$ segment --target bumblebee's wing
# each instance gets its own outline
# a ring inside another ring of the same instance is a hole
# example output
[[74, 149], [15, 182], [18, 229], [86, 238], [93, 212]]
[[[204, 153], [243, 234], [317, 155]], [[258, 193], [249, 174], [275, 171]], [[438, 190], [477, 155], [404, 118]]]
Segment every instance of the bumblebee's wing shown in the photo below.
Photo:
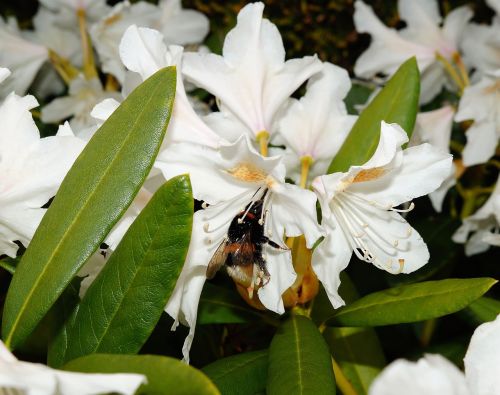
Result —
[[212, 279], [216, 273], [226, 262], [229, 250], [228, 252], [227, 248], [228, 240], [226, 237], [217, 248], [209, 262], [207, 268], [206, 275], [207, 279]]

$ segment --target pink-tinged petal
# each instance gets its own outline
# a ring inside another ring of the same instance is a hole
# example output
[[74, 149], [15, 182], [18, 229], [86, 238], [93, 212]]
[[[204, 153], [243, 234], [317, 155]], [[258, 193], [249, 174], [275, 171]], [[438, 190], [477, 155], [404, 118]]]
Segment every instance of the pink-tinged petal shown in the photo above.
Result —
[[415, 145], [426, 142], [444, 151], [449, 151], [449, 147], [451, 136], [451, 134], [455, 112], [452, 106], [445, 106], [439, 109], [425, 112], [421, 112], [417, 114], [416, 128], [411, 139], [411, 145]]
[[264, 248], [264, 253], [270, 278], [269, 282], [263, 287], [259, 288], [258, 293], [259, 299], [266, 308], [279, 314], [283, 314], [285, 310], [282, 298], [283, 293], [290, 287], [292, 286], [296, 278], [296, 274], [293, 268], [291, 254], [290, 250], [281, 251], [266, 245]]
[[336, 221], [332, 218], [331, 220], [324, 220], [324, 225], [326, 229], [327, 235], [323, 241], [316, 248], [313, 252], [312, 259], [312, 266], [314, 271], [324, 288], [333, 307], [338, 308], [346, 304], [339, 294], [338, 291], [340, 284], [340, 273], [348, 266], [352, 253], [351, 247], [342, 229]]
[[456, 366], [440, 355], [436, 354], [427, 354], [416, 362], [400, 359], [397, 360], [388, 365], [374, 381], [371, 386], [369, 392], [370, 395], [400, 395], [403, 393], [407, 395], [469, 395], [464, 376]]
[[496, 21], [491, 25], [480, 25], [472, 23], [467, 25], [463, 33], [461, 46], [464, 56], [464, 61], [469, 67], [473, 68], [482, 73], [489, 73], [500, 68], [500, 52], [498, 49], [500, 46], [500, 37], [498, 34], [498, 29], [500, 25], [500, 21], [497, 17]]
[[11, 76], [0, 85], [0, 98], [6, 97], [9, 93], [14, 92], [20, 95], [25, 94], [41, 67], [48, 58], [48, 51], [44, 46], [33, 43], [21, 37], [21, 33], [17, 27], [10, 24], [5, 23], [0, 16], [0, 65], [8, 68], [11, 72]]
[[369, 33], [372, 37], [372, 41], [369, 48], [358, 58], [354, 68], [355, 74], [361, 77], [370, 78], [379, 73], [383, 73], [389, 75], [393, 74], [402, 63], [412, 56], [416, 56], [421, 71], [425, 70], [430, 64], [434, 62], [435, 57], [434, 50], [402, 38], [395, 29], [390, 29], [381, 23], [373, 11], [372, 7], [368, 6], [364, 2], [357, 0], [355, 3], [354, 21], [357, 31], [361, 33]]
[[498, 125], [494, 122], [490, 121], [479, 121], [481, 122], [476, 122], [467, 130], [466, 134], [467, 142], [462, 153], [463, 163], [466, 166], [473, 166], [487, 162], [495, 153], [496, 146], [498, 142], [499, 136], [497, 132]]
[[403, 161], [400, 166], [389, 171], [385, 174], [376, 179], [362, 182], [355, 182], [349, 187], [349, 191], [355, 193], [362, 193], [366, 199], [386, 208], [394, 207], [418, 197], [423, 196], [436, 190], [450, 174], [452, 163], [452, 156], [445, 152], [428, 144], [421, 144], [421, 145], [409, 148], [403, 151]]
[[495, 320], [481, 325], [476, 329], [472, 337], [464, 360], [466, 381], [471, 394], [492, 395], [497, 394], [500, 387], [500, 376], [497, 369], [500, 365], [500, 315]]

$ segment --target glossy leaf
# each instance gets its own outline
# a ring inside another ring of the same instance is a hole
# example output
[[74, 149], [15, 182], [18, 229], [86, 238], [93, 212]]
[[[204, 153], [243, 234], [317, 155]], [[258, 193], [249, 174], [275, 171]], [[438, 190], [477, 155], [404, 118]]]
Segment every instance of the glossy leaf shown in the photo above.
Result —
[[175, 93], [176, 69], [170, 66], [157, 72], [132, 92], [95, 134], [68, 173], [18, 266], [7, 296], [2, 323], [2, 333], [8, 347], [15, 348], [25, 339], [51, 307], [84, 263], [98, 247], [112, 227], [129, 206], [151, 168], [164, 136], [170, 117]]
[[[374, 379], [386, 365], [384, 353], [377, 335], [373, 328], [326, 328], [323, 333], [325, 340], [330, 348], [331, 353], [346, 378], [359, 395], [367, 394], [370, 386]], [[315, 322], [319, 324], [324, 321], [327, 317], [332, 315], [335, 311], [331, 306], [325, 291], [321, 289], [314, 302], [313, 306], [313, 310], [311, 314]], [[339, 293], [346, 303], [349, 304], [360, 298], [359, 295], [351, 280], [345, 272], [340, 273], [341, 284], [339, 288]]]
[[147, 384], [141, 386], [135, 395], [163, 395], [167, 394], [186, 395], [215, 395], [220, 393], [213, 383], [200, 371], [176, 359], [167, 357], [150, 355], [142, 355], [138, 356], [130, 355], [96, 354], [83, 357], [71, 361], [63, 367], [64, 370], [89, 373], [133, 373], [144, 374], [147, 378]]
[[218, 360], [204, 367], [202, 370], [216, 385], [223, 395], [237, 394], [240, 395], [252, 395], [265, 391], [266, 387], [268, 364], [268, 350], [249, 352], [236, 355]]
[[210, 324], [246, 323], [259, 320], [263, 320], [269, 322], [275, 326], [280, 322], [264, 312], [252, 308], [242, 300], [240, 296], [236, 292], [207, 282], [204, 287], [200, 300], [198, 311], [197, 325]]
[[415, 58], [411, 58], [402, 65], [373, 100], [368, 105], [362, 112], [344, 143], [337, 154], [333, 159], [328, 169], [329, 173], [347, 171], [351, 165], [362, 165], [372, 156], [379, 142], [381, 121], [398, 124], [411, 136], [414, 126], [418, 109], [420, 85], [419, 72]]
[[269, 351], [269, 362], [267, 388], [267, 395], [319, 394], [335, 394], [336, 388], [330, 353], [327, 345], [318, 329], [311, 320], [303, 316], [292, 316], [280, 326], [271, 343]]
[[468, 316], [472, 318], [477, 324], [481, 324], [485, 322], [493, 321], [500, 313], [500, 301], [487, 297], [483, 296], [470, 304], [464, 312]]
[[497, 281], [490, 278], [475, 278], [471, 279], [450, 279], [438, 281], [430, 281], [391, 288], [383, 291], [373, 293], [362, 298], [349, 305], [338, 310], [325, 324], [335, 326], [378, 326], [402, 323], [416, 322], [439, 317], [459, 311], [484, 294]]
[[[101, 272], [89, 288], [73, 317], [68, 321], [67, 326], [62, 332], [67, 339], [65, 361], [93, 353], [117, 353], [132, 354], [137, 353], [148, 338], [158, 321], [170, 296], [173, 291], [187, 254], [191, 233], [193, 210], [193, 201], [189, 176], [180, 176], [170, 180], [159, 189], [131, 226]], [[55, 342], [54, 347], [63, 347], [66, 342]]]
[[346, 377], [356, 391], [358, 395], [367, 394], [371, 383], [385, 366], [385, 358], [375, 331], [371, 328], [326, 328], [323, 335], [330, 348], [332, 355]]

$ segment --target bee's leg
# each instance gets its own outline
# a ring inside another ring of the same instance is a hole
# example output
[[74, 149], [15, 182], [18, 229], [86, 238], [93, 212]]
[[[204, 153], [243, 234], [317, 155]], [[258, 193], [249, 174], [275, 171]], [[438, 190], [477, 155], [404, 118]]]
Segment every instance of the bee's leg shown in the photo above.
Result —
[[289, 250], [289, 248], [285, 247], [283, 247], [279, 245], [267, 237], [263, 235], [262, 242], [267, 244], [276, 249], [285, 250]]

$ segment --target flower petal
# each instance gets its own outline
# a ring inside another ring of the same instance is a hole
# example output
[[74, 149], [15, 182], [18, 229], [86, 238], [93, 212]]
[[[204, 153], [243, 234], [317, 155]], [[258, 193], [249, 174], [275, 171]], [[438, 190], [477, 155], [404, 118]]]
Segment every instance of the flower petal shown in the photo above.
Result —
[[500, 377], [498, 373], [498, 366], [500, 366], [500, 315], [493, 321], [480, 325], [475, 331], [472, 337], [466, 354], [464, 360], [466, 380], [471, 394], [492, 395], [497, 394], [500, 387]]
[[343, 232], [342, 228], [332, 219], [324, 224], [327, 229], [327, 235], [323, 241], [317, 246], [313, 252], [312, 259], [312, 266], [315, 273], [323, 285], [330, 301], [334, 308], [338, 308], [346, 304], [338, 293], [340, 282], [340, 273], [348, 266], [352, 253], [351, 247]]
[[416, 362], [400, 359], [393, 362], [387, 367], [383, 371], [373, 382], [370, 389], [370, 395], [399, 395], [404, 392], [407, 395], [468, 395], [468, 392], [464, 376], [456, 366], [440, 355], [436, 354], [427, 354]]

